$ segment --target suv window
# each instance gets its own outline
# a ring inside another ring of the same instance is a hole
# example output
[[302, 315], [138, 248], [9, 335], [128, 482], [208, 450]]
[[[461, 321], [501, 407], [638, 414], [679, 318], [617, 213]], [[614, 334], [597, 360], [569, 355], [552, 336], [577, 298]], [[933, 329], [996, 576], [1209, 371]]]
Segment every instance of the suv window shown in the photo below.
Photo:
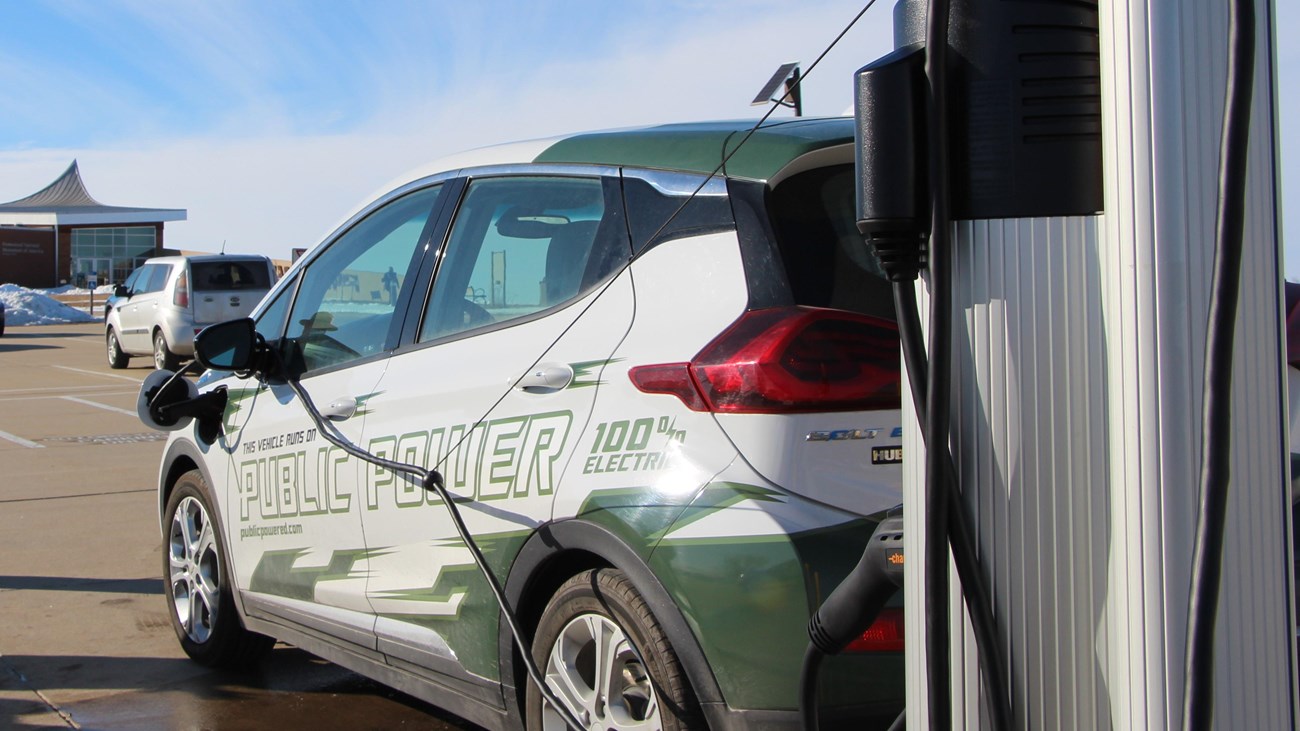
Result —
[[148, 265], [136, 269], [128, 276], [123, 285], [129, 293], [136, 293], [134, 287], [141, 278], [147, 274], [147, 270], [151, 267], [147, 266]]
[[568, 302], [612, 273], [631, 254], [622, 218], [609, 212], [618, 210], [616, 183], [608, 183], [599, 178], [563, 177], [505, 177], [474, 180], [468, 187], [449, 236], [446, 256], [439, 267], [421, 327], [419, 341], [427, 341], [527, 316]]
[[252, 260], [228, 260], [226, 261], [192, 262], [190, 267], [193, 290], [197, 292], [256, 289], [267, 290], [272, 284], [268, 268], [264, 261]]
[[157, 292], [164, 289], [171, 270], [170, 265], [158, 264], [145, 266], [146, 271], [139, 278], [136, 283], [136, 292], [143, 293]]
[[426, 235], [425, 229], [441, 188], [437, 186], [410, 193], [378, 208], [337, 238], [304, 270], [288, 323], [284, 344], [291, 369], [301, 373], [340, 364], [385, 350], [401, 291], [413, 284], [407, 276], [419, 253], [417, 247]]
[[770, 195], [768, 209], [796, 304], [841, 309], [895, 320], [891, 286], [856, 226], [856, 209], [853, 165], [839, 165], [816, 169], [793, 176], [777, 186]]

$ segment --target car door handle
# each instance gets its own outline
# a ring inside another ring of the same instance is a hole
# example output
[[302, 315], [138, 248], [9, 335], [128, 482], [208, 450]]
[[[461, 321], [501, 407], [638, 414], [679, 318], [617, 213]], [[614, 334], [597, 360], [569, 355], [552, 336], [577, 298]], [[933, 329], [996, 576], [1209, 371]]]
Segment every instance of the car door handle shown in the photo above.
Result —
[[358, 403], [356, 399], [352, 397], [343, 397], [334, 400], [321, 410], [322, 416], [332, 421], [343, 421], [348, 419], [356, 414]]
[[526, 392], [533, 393], [549, 393], [564, 389], [571, 383], [574, 377], [574, 369], [567, 364], [551, 363], [543, 363], [536, 366], [532, 369], [519, 380], [517, 387]]

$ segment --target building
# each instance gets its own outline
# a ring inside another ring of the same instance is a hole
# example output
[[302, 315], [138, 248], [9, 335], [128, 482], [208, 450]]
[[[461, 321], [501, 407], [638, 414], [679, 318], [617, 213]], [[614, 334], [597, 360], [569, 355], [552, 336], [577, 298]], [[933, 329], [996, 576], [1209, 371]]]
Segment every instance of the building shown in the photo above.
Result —
[[67, 170], [49, 186], [27, 197], [0, 205], [0, 281], [36, 288], [52, 287], [67, 283], [84, 286], [93, 273], [99, 283], [121, 283], [136, 266], [148, 258], [164, 254], [164, 222], [187, 220], [187, 210], [110, 206], [101, 204], [90, 195], [81, 179], [78, 163], [74, 160]]

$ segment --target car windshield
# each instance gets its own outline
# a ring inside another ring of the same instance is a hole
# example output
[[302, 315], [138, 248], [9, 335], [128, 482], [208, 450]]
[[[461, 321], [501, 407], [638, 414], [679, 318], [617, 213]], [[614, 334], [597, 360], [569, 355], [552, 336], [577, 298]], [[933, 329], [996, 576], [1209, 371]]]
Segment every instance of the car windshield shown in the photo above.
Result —
[[192, 286], [195, 292], [258, 289], [264, 290], [269, 289], [271, 285], [269, 269], [264, 262], [253, 260], [230, 260], [228, 261], [202, 262], [191, 263]]

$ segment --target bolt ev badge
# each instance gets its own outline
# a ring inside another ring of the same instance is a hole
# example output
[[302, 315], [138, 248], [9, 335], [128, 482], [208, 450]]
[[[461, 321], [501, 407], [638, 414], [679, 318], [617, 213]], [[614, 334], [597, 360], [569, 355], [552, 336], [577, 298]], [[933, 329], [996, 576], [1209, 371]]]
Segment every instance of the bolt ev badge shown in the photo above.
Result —
[[810, 442], [839, 441], [851, 440], [874, 439], [880, 434], [881, 430], [877, 428], [851, 429], [828, 431], [814, 431], [809, 433], [805, 439]]

